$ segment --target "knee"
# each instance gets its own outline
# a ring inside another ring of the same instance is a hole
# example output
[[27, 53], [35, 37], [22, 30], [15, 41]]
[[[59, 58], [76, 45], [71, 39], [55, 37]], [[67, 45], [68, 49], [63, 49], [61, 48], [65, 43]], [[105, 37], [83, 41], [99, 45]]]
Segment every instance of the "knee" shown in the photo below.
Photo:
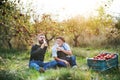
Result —
[[67, 66], [64, 62], [58, 61], [57, 64], [59, 67], [67, 67]]
[[37, 64], [34, 63], [31, 63], [30, 62], [29, 67], [33, 67]]
[[40, 66], [35, 63], [31, 63], [30, 62], [29, 67], [34, 69], [38, 71], [39, 71]]
[[38, 67], [40, 66], [35, 63], [31, 63], [30, 62], [29, 67]]
[[73, 55], [72, 54], [71, 59], [75, 59], [77, 58]]

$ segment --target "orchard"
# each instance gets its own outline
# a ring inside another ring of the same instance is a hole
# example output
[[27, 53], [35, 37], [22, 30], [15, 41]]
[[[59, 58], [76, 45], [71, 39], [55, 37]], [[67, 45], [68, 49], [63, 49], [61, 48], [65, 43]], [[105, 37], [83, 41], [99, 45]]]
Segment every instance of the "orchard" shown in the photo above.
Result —
[[[118, 16], [113, 15], [108, 12], [107, 9], [110, 8], [115, 0], [0, 0], [0, 79], [5, 80], [120, 80], [120, 69], [119, 65], [120, 57], [120, 16], [119, 18], [120, 13], [117, 13]], [[51, 52], [52, 47], [55, 42], [56, 37], [61, 36], [65, 38], [66, 44], [67, 42], [70, 46], [72, 52], [76, 57], [78, 68], [74, 69], [69, 68], [59, 68], [47, 70], [45, 73], [37, 73], [39, 72], [32, 69], [29, 69], [28, 62], [30, 57], [31, 49], [32, 46], [38, 42], [37, 40], [37, 36], [40, 32], [44, 34], [46, 38], [46, 42], [48, 43], [48, 48], [46, 52], [45, 58], [45, 62], [49, 61], [54, 59], [51, 56], [52, 50]], [[87, 58], [90, 58], [90, 66], [93, 65], [92, 67], [95, 68], [104, 68], [104, 66], [108, 68], [110, 68], [109, 67], [108, 63], [112, 64], [113, 67], [116, 60], [117, 69], [111, 69], [105, 72], [95, 72], [88, 68], [89, 66], [85, 63], [87, 63]], [[92, 11], [91, 15], [85, 15], [89, 13], [89, 11], [82, 15], [83, 14], [77, 14], [77, 11], [78, 12], [82, 13], [82, 9], [86, 11], [86, 5], [90, 11], [91, 10], [93, 9], [91, 8], [96, 1], [101, 2], [100, 6], [96, 5], [97, 3], [95, 5], [95, 13], [93, 12]], [[99, 66], [101, 67], [98, 66], [100, 61], [101, 62], [106, 63]], [[78, 4], [77, 1], [82, 1]], [[103, 54], [99, 52], [104, 51]], [[60, 7], [61, 9], [55, 10]], [[91, 60], [93, 63], [95, 64], [91, 64]], [[119, 7], [115, 9], [118, 10]], [[45, 12], [47, 11], [52, 11], [50, 12]], [[76, 13], [76, 15], [72, 15]], [[113, 59], [113, 63], [111, 62]], [[96, 63], [98, 63], [97, 67]], [[31, 1], [31, 3], [28, 2]], [[92, 3], [92, 5], [89, 4]], [[116, 54], [117, 52], [118, 56]], [[38, 2], [41, 1], [40, 3]], [[83, 6], [85, 7], [80, 7]], [[38, 11], [40, 12], [35, 12]], [[60, 19], [62, 18], [63, 20]]]

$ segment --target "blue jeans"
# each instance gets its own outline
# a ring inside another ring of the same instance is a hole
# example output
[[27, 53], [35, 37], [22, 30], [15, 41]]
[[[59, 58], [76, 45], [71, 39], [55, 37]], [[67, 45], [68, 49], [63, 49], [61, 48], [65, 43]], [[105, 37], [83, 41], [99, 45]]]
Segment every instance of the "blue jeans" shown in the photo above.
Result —
[[29, 62], [29, 67], [32, 68], [36, 69], [38, 72], [41, 66], [44, 70], [46, 70], [50, 68], [54, 68], [57, 64], [57, 62], [55, 60], [48, 62], [45, 63], [41, 61], [33, 60]]
[[[68, 57], [71, 61], [70, 65], [71, 67], [77, 65], [76, 62], [76, 57], [75, 56], [71, 56], [69, 57]], [[64, 62], [60, 61], [57, 61], [58, 66], [63, 67], [67, 67], [67, 66]]]

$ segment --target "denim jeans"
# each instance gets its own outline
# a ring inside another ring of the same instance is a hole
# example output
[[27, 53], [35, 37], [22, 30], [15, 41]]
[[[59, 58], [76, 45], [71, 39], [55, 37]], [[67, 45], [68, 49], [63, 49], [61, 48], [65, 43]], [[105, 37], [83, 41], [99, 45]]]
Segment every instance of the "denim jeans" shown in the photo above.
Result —
[[[68, 57], [71, 61], [70, 65], [71, 67], [77, 65], [76, 62], [76, 57], [75, 56], [71, 56], [69, 57]], [[63, 67], [67, 67], [67, 66], [64, 62], [60, 61], [57, 61], [58, 66]]]
[[29, 67], [32, 68], [36, 69], [38, 72], [41, 66], [44, 70], [46, 70], [50, 68], [54, 68], [57, 64], [57, 62], [55, 60], [48, 62], [45, 63], [41, 61], [33, 60], [29, 62]]

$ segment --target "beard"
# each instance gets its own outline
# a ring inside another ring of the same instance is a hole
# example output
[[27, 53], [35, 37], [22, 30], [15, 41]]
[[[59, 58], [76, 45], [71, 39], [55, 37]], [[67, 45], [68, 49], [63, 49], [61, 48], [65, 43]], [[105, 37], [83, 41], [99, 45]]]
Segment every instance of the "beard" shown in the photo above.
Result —
[[43, 44], [43, 40], [41, 40], [40, 39], [39, 44]]

